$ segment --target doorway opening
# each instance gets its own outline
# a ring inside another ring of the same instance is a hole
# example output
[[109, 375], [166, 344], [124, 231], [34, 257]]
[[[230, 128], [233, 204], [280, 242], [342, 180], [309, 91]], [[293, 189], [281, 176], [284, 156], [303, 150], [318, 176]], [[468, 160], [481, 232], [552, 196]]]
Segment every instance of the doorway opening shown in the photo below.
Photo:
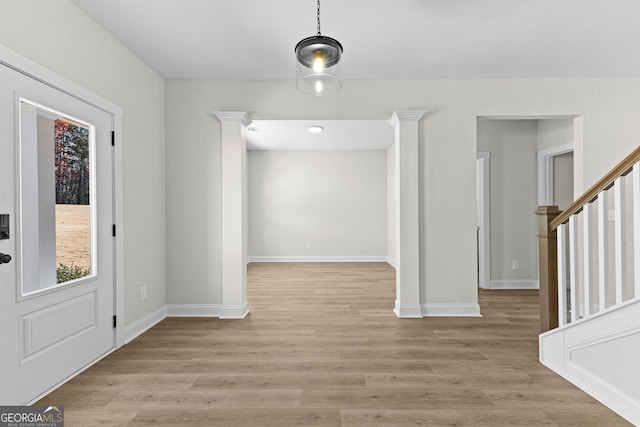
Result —
[[247, 248], [248, 262], [382, 262], [395, 263], [394, 146], [394, 129], [386, 120], [254, 120], [247, 130], [248, 212], [248, 235]]
[[[539, 288], [535, 210], [543, 197], [560, 198], [565, 204], [567, 199], [572, 200], [573, 184], [576, 174], [573, 169], [573, 147], [581, 143], [581, 118], [572, 116], [513, 116], [477, 117], [477, 146], [478, 154], [477, 183], [478, 211], [478, 286], [485, 289], [535, 289]], [[547, 168], [541, 171], [541, 165]]]
[[537, 156], [538, 184], [538, 205], [543, 206], [557, 206], [562, 210], [566, 209], [573, 201], [575, 197], [574, 192], [574, 143], [568, 143], [544, 149], [538, 151]]

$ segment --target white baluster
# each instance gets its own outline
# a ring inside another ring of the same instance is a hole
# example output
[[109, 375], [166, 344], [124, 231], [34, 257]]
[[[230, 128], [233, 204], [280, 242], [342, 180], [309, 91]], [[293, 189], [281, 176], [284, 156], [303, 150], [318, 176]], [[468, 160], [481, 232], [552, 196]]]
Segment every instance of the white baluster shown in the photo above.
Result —
[[623, 177], [620, 177], [615, 180], [614, 187], [615, 219], [615, 283], [615, 291], [616, 305], [621, 304], [623, 300], [623, 287], [626, 282], [626, 249], [625, 222], [626, 218], [625, 187], [625, 181]]
[[584, 255], [583, 260], [583, 273], [584, 295], [585, 317], [588, 317], [592, 312], [591, 292], [593, 279], [591, 258], [592, 259], [591, 235], [592, 209], [592, 203], [587, 203], [583, 209], [583, 251]]
[[569, 256], [570, 260], [569, 264], [570, 284], [570, 301], [571, 321], [574, 322], [580, 318], [579, 294], [578, 279], [578, 232], [578, 226], [577, 215], [572, 215], [569, 219]]
[[609, 267], [608, 260], [609, 255], [608, 240], [608, 195], [607, 191], [603, 191], [598, 195], [597, 202], [598, 246], [598, 284], [599, 306], [599, 311], [604, 311], [607, 307], [607, 284]]
[[633, 168], [633, 217], [634, 239], [633, 249], [634, 257], [634, 298], [640, 298], [640, 163], [636, 163]]
[[567, 324], [567, 304], [566, 300], [567, 278], [566, 251], [567, 250], [565, 224], [561, 224], [557, 229], [557, 243], [558, 247], [557, 251], [558, 267], [558, 316], [559, 326], [563, 326]]

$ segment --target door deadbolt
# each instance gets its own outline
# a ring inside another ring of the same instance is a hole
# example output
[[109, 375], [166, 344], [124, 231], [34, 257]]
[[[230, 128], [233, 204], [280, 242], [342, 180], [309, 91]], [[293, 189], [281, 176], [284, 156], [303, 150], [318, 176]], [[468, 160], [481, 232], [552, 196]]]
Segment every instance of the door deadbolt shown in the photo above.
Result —
[[10, 239], [10, 236], [9, 215], [7, 214], [0, 214], [0, 240]]
[[0, 264], [2, 264], [9, 263], [12, 259], [11, 255], [5, 254], [0, 253]]

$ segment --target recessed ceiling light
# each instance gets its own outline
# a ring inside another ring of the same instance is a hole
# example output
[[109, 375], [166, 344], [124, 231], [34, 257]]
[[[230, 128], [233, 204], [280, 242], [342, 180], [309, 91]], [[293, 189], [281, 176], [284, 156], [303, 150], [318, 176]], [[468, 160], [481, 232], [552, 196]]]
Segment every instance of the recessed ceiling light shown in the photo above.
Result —
[[319, 133], [323, 131], [325, 129], [321, 126], [309, 126], [308, 129], [309, 132], [312, 133]]

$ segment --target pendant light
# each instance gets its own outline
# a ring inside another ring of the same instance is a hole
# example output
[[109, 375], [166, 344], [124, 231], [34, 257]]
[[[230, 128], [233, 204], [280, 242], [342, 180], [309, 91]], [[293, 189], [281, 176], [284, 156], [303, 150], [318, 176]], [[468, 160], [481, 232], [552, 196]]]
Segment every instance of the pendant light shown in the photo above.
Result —
[[297, 88], [304, 93], [319, 96], [335, 93], [341, 89], [342, 83], [339, 76], [339, 62], [343, 52], [343, 48], [340, 42], [332, 38], [321, 35], [320, 20], [320, 0], [317, 0], [317, 35], [306, 38], [297, 43], [295, 48], [297, 67]]

